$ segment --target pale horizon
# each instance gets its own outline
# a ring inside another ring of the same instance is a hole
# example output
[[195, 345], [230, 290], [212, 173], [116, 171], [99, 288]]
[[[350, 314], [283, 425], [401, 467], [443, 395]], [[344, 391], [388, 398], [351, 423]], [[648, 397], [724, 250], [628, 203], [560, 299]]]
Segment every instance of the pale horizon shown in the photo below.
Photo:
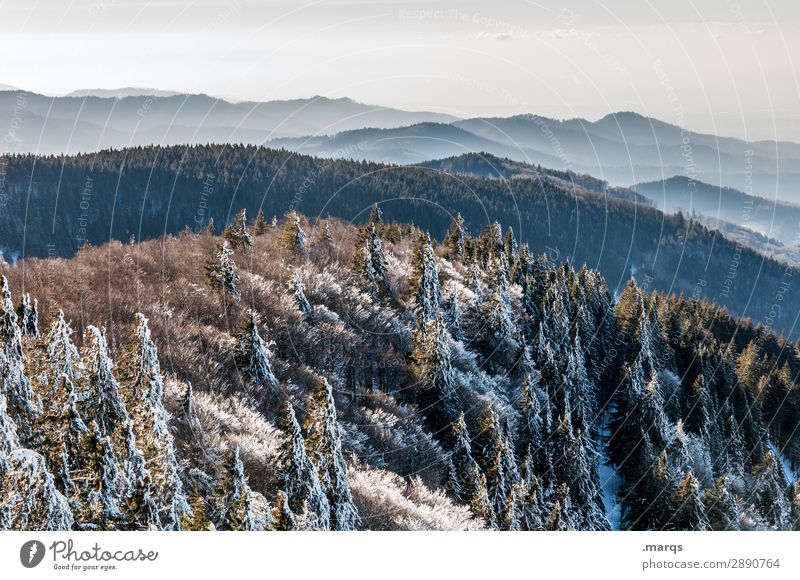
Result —
[[699, 6], [688, 0], [648, 2], [632, 7], [621, 0], [526, 1], [499, 3], [490, 7], [475, 1], [406, 2], [342, 0], [318, 1], [300, 5], [282, 0], [265, 2], [208, 0], [155, 2], [104, 0], [77, 0], [66, 7], [55, 0], [43, 0], [37, 3], [0, 2], [7, 16], [0, 25], [0, 50], [9, 55], [0, 82], [42, 94], [63, 94], [82, 89], [141, 87], [211, 95], [229, 100], [271, 101], [322, 95], [400, 109], [434, 111], [465, 118], [531, 113], [553, 118], [596, 119], [613, 112], [632, 111], [697, 131], [753, 139], [800, 140], [800, 85], [791, 55], [800, 53], [800, 7], [788, 0], [731, 3], [725, 0], [712, 0]]

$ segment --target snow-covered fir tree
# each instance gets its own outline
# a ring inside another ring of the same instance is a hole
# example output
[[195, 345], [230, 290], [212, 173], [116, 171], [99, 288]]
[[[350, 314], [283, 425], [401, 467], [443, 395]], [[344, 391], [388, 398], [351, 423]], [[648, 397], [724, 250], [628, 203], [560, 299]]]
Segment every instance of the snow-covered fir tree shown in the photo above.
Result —
[[279, 490], [275, 502], [275, 506], [272, 515], [272, 531], [294, 531], [298, 529], [297, 519], [289, 504], [288, 496], [283, 490]]
[[305, 441], [291, 404], [288, 400], [284, 403], [280, 426], [286, 437], [281, 447], [278, 465], [282, 489], [292, 513], [301, 513], [305, 510], [307, 521], [315, 521], [315, 529], [328, 529], [330, 525], [330, 505], [323, 489], [316, 469], [305, 450]]
[[236, 216], [233, 223], [226, 227], [222, 235], [223, 239], [228, 242], [231, 248], [235, 249], [243, 247], [252, 247], [252, 239], [247, 226], [246, 209], [241, 209]]
[[308, 316], [311, 312], [311, 306], [305, 294], [305, 286], [301, 274], [296, 268], [292, 273], [289, 283], [289, 289], [293, 296], [297, 308], [303, 316]]
[[251, 233], [253, 237], [258, 237], [262, 235], [266, 232], [267, 226], [263, 208], [259, 208], [259, 210], [254, 221]]
[[14, 530], [67, 531], [72, 528], [74, 520], [68, 501], [56, 488], [52, 477], [45, 464], [44, 458], [36, 452], [26, 449], [15, 449], [6, 455], [2, 475], [2, 484], [0, 484], [0, 530], [5, 529]]
[[466, 230], [464, 219], [460, 213], [456, 213], [455, 217], [451, 223], [449, 232], [443, 241], [443, 246], [445, 251], [445, 255], [448, 259], [455, 260], [455, 259], [464, 260], [466, 253], [466, 245], [468, 237]]
[[216, 513], [216, 528], [225, 531], [252, 531], [256, 529], [256, 522], [252, 502], [252, 493], [245, 476], [239, 448], [235, 447], [231, 451], [223, 465], [215, 491]]
[[18, 321], [23, 335], [32, 338], [39, 338], [39, 308], [37, 298], [32, 301], [29, 293], [25, 293], [22, 297], [18, 310]]
[[179, 517], [188, 507], [179, 474], [180, 470], [174, 450], [173, 439], [169, 423], [170, 416], [163, 404], [164, 388], [157, 348], [152, 339], [148, 319], [141, 313], [136, 314], [136, 325], [131, 337], [131, 342], [124, 352], [119, 365], [119, 381], [125, 404], [131, 414], [137, 447], [141, 449], [151, 481], [152, 489], [152, 499], [157, 507], [160, 521], [163, 529], [175, 529], [179, 527]]
[[387, 283], [386, 272], [386, 257], [383, 249], [383, 245], [375, 221], [370, 221], [359, 229], [353, 259], [353, 269], [357, 277], [373, 292], [378, 292], [386, 287]]
[[229, 293], [237, 299], [240, 295], [237, 286], [239, 279], [233, 257], [233, 251], [227, 240], [223, 240], [222, 242], [216, 245], [212, 258], [205, 265], [206, 277], [211, 288], [216, 291]]
[[17, 434], [23, 442], [29, 439], [31, 435], [30, 426], [35, 419], [39, 412], [40, 402], [25, 373], [22, 345], [22, 333], [17, 323], [17, 317], [12, 301], [7, 278], [2, 276], [2, 302], [0, 302], [0, 391], [5, 397], [7, 408], [7, 412], [16, 425]]
[[444, 429], [457, 418], [456, 409], [458, 405], [457, 383], [451, 359], [450, 336], [442, 314], [425, 323], [421, 312], [418, 316], [418, 325], [415, 338], [415, 344], [411, 356], [414, 371], [419, 380], [417, 387], [417, 400], [427, 418], [435, 430]]
[[309, 403], [304, 424], [307, 435], [305, 442], [308, 454], [317, 470], [321, 484], [326, 494], [330, 508], [330, 524], [332, 530], [353, 530], [358, 528], [360, 521], [357, 509], [353, 501], [347, 476], [347, 466], [341, 449], [341, 434], [331, 387], [327, 380], [323, 378]]
[[286, 217], [283, 230], [279, 240], [279, 246], [287, 257], [292, 258], [305, 254], [307, 250], [307, 237], [302, 227], [299, 214], [295, 211], [291, 211]]
[[409, 281], [409, 293], [422, 320], [426, 323], [433, 319], [438, 313], [441, 300], [441, 291], [439, 277], [439, 272], [429, 234], [419, 235], [416, 242], [411, 264], [411, 273]]
[[239, 371], [248, 377], [256, 384], [264, 387], [270, 396], [277, 394], [278, 390], [278, 382], [273, 372], [271, 362], [273, 354], [270, 348], [273, 343], [264, 341], [259, 329], [261, 325], [259, 316], [254, 310], [248, 309], [244, 314], [235, 333], [235, 346], [234, 357]]

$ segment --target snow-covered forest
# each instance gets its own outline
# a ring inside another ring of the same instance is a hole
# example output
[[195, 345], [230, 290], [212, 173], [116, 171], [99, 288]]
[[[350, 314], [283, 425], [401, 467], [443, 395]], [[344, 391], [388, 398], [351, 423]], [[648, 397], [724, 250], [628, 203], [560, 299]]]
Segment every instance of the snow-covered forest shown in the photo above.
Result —
[[648, 292], [631, 283], [614, 299], [598, 272], [536, 255], [497, 222], [470, 236], [458, 214], [443, 241], [411, 225], [385, 223], [377, 206], [359, 228], [334, 219], [312, 220], [293, 212], [278, 221], [259, 214], [251, 223], [243, 210], [220, 234], [213, 226], [156, 240], [83, 247], [73, 258], [29, 259], [3, 266], [0, 320], [0, 529], [151, 530], [474, 530], [710, 530], [800, 529], [800, 487], [794, 467], [799, 464], [800, 360], [797, 344], [703, 301]]

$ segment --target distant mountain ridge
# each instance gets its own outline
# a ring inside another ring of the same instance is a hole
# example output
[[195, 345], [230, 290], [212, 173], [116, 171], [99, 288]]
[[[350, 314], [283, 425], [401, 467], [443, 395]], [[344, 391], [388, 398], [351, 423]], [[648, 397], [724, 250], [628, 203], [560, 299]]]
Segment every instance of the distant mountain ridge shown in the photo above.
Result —
[[800, 241], [800, 205], [751, 195], [733, 188], [721, 187], [690, 179], [684, 176], [674, 176], [664, 180], [638, 184], [633, 189], [648, 198], [661, 210], [670, 213], [680, 210], [688, 215], [695, 213], [711, 218], [729, 222], [786, 244], [795, 245]]
[[160, 90], [151, 88], [125, 87], [115, 89], [85, 89], [77, 90], [67, 93], [64, 97], [81, 97], [116, 98], [118, 99], [130, 97], [149, 96], [167, 97], [178, 96], [184, 93], [177, 91]]
[[527, 179], [542, 180], [567, 190], [582, 190], [602, 194], [606, 194], [619, 199], [649, 205], [653, 205], [647, 197], [629, 188], [610, 186], [607, 182], [588, 175], [567, 171], [554, 170], [495, 156], [488, 153], [466, 153], [460, 156], [428, 161], [420, 165], [448, 173], [500, 179]]
[[[320, 96], [304, 99], [261, 102], [231, 102], [206, 95], [168, 95], [134, 94], [119, 96], [92, 96], [98, 91], [81, 91], [88, 96], [51, 97], [23, 91], [24, 103], [20, 102], [20, 91], [0, 91], [0, 119], [16, 119], [13, 139], [8, 140], [6, 152], [53, 154], [91, 152], [109, 148], [163, 144], [205, 143], [211, 142], [261, 144], [274, 138], [331, 133], [376, 126], [389, 128], [428, 122], [451, 122], [454, 117], [437, 113], [407, 111], [363, 104], [347, 98], [332, 99]], [[121, 89], [136, 92], [140, 89]]]
[[800, 203], [800, 144], [783, 141], [747, 141], [690, 131], [679, 126], [631, 112], [612, 113], [592, 122], [581, 118], [558, 120], [530, 114], [509, 117], [460, 119], [436, 112], [408, 111], [359, 103], [350, 99], [319, 97], [278, 101], [233, 103], [205, 95], [135, 95], [150, 89], [79, 90], [80, 95], [111, 95], [50, 97], [28, 92], [20, 114], [19, 91], [0, 91], [0, 119], [17, 119], [14, 135], [7, 143], [6, 152], [53, 154], [87, 152], [131, 146], [218, 143], [238, 143], [279, 147], [323, 157], [336, 157], [405, 165], [481, 151], [529, 164], [592, 175], [617, 187], [660, 180], [676, 175], [743, 190], [748, 183], [756, 195]]

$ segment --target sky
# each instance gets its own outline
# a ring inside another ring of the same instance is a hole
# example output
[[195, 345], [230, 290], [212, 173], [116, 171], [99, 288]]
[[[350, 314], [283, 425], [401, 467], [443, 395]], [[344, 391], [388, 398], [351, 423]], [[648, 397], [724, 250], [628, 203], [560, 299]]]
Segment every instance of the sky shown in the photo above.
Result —
[[305, 0], [0, 0], [0, 83], [55, 96], [79, 89], [133, 86], [209, 94], [233, 100], [275, 100], [324, 95], [401, 108], [444, 112], [461, 117], [498, 116], [532, 113], [558, 118], [582, 117], [593, 120], [615, 111], [631, 110], [696, 130], [751, 139], [800, 139], [800, 82], [792, 55], [800, 55], [800, 3], [795, 0], [497, 0], [467, 1]]

